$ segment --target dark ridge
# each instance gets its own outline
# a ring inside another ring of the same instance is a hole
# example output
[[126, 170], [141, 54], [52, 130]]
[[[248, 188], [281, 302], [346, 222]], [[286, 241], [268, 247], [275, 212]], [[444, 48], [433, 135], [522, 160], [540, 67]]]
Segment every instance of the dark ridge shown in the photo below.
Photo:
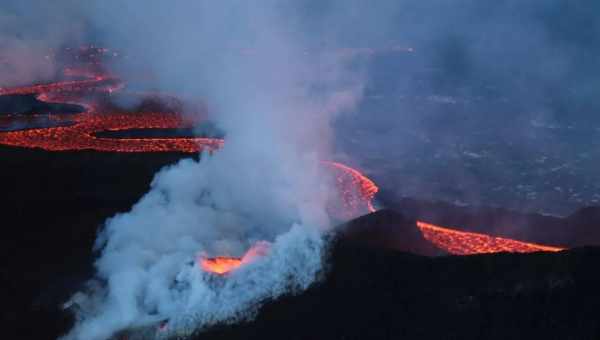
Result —
[[[504, 253], [463, 256], [425, 257], [394, 249], [385, 245], [381, 232], [402, 230], [401, 234], [411, 238], [410, 231], [416, 229], [413, 221], [392, 210], [383, 210], [356, 219], [339, 228], [337, 236], [331, 242], [322, 279], [306, 291], [294, 296], [287, 296], [267, 303], [261, 307], [255, 319], [236, 324], [221, 324], [197, 333], [192, 339], [220, 339], [224, 340], [247, 339], [418, 339], [596, 339], [600, 334], [600, 324], [594, 312], [600, 307], [600, 295], [595, 293], [600, 282], [600, 273], [591, 269], [600, 259], [600, 247], [578, 248], [556, 253], [544, 253], [516, 254]], [[141, 339], [140, 334], [155, 334], [155, 327], [119, 334], [132, 339]]]
[[144, 128], [140, 129], [133, 129], [113, 131], [102, 131], [93, 133], [94, 136], [100, 138], [124, 139], [131, 138], [182, 138], [205, 137], [207, 136], [197, 136], [193, 128], [172, 129], [162, 128]]
[[596, 206], [591, 206], [589, 207], [585, 207], [578, 210], [566, 218], [566, 220], [575, 225], [583, 224], [593, 222], [598, 225], [600, 225], [600, 218], [600, 207]]
[[200, 333], [193, 339], [327, 339], [435, 339], [597, 339], [600, 335], [600, 325], [596, 313], [600, 304], [600, 296], [596, 292], [600, 279], [599, 273], [592, 269], [600, 258], [600, 248], [584, 248], [558, 253], [510, 254], [506, 253], [474, 256], [429, 258], [342, 242], [337, 242], [332, 249], [329, 270], [325, 279], [298, 296], [290, 296], [265, 304], [254, 321], [233, 325], [221, 325]]
[[26, 120], [24, 121], [20, 119], [18, 120], [15, 119], [8, 122], [0, 120], [0, 132], [22, 131], [27, 130], [44, 128], [61, 127], [65, 127], [74, 125], [77, 123], [70, 121], [52, 121], [43, 119], [41, 120], [32, 120], [30, 121]]
[[185, 110], [185, 105], [181, 100], [158, 93], [137, 93], [124, 91], [124, 92], [119, 91], [115, 93], [96, 93], [94, 98], [100, 102], [103, 108], [108, 111], [129, 112], [141, 113], [144, 112], [171, 112], [169, 113], [182, 112]]
[[136, 138], [191, 138], [195, 137], [212, 138], [224, 138], [225, 133], [213, 123], [209, 121], [201, 123], [197, 126], [188, 128], [177, 128], [173, 129], [161, 128], [154, 128], [132, 129], [112, 131], [102, 131], [94, 133], [93, 135], [100, 138], [113, 138], [117, 139]]
[[49, 152], [41, 150], [0, 146], [0, 166], [4, 180], [0, 197], [0, 214], [2, 218], [3, 236], [0, 240], [0, 290], [5, 293], [0, 312], [0, 325], [12, 325], [3, 329], [5, 339], [56, 339], [70, 327], [71, 316], [63, 312], [59, 306], [93, 273], [94, 256], [92, 249], [98, 230], [108, 218], [120, 212], [128, 212], [138, 199], [149, 190], [150, 183], [158, 170], [183, 158], [198, 157], [181, 153], [104, 153], [88, 151], [72, 152]]
[[531, 242], [569, 247], [579, 247], [589, 245], [600, 245], [600, 207], [584, 208], [565, 218], [529, 213], [521, 213], [501, 208], [478, 206], [459, 206], [445, 202], [420, 200], [408, 198], [394, 199], [383, 196], [377, 196], [384, 206], [401, 212], [410, 218], [462, 230], [486, 233], [498, 236]]
[[[400, 214], [386, 210], [348, 222], [350, 231], [332, 245], [323, 280], [303, 294], [270, 302], [261, 309], [255, 321], [237, 325], [216, 327], [197, 337], [220, 339], [451, 339], [512, 339], [516, 338], [581, 339], [600, 339], [597, 312], [600, 308], [599, 280], [596, 267], [600, 260], [600, 250], [596, 248], [575, 249], [553, 254], [501, 254], [428, 258], [394, 250], [385, 244], [397, 245], [402, 235], [416, 242], [423, 241], [412, 231], [413, 213], [405, 207]], [[157, 170], [191, 155], [172, 153], [142, 153], [56, 152], [6, 147], [0, 147], [0, 166], [4, 177], [0, 207], [4, 233], [0, 243], [0, 288], [5, 294], [0, 317], [5, 339], [55, 339], [70, 328], [72, 316], [61, 310], [61, 305], [93, 272], [94, 255], [92, 249], [97, 231], [107, 218], [128, 210], [147, 190]], [[594, 209], [587, 209], [570, 217], [574, 224], [594, 216]], [[385, 237], [387, 228], [400, 233], [389, 241]]]
[[30, 95], [4, 95], [0, 96], [0, 115], [6, 115], [10, 114], [21, 115], [46, 114], [46, 113], [63, 114], [74, 114], [84, 112], [85, 108], [79, 105], [63, 103], [50, 103], [39, 101], [36, 97], [37, 95], [32, 94]]
[[388, 249], [402, 251], [425, 256], [435, 256], [448, 254], [437, 248], [424, 238], [422, 234], [418, 228], [414, 219], [408, 219], [403, 215], [393, 210], [387, 209], [383, 209], [374, 213], [360, 217], [338, 227], [339, 232], [338, 236], [346, 242], [359, 245], [381, 249]]

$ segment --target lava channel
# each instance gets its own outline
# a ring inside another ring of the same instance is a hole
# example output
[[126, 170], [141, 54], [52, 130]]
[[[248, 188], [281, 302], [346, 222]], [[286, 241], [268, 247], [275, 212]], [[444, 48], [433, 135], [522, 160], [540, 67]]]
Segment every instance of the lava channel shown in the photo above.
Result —
[[461, 231], [418, 221], [417, 226], [420, 230], [424, 238], [440, 249], [455, 255], [467, 255], [487, 253], [507, 252], [516, 253], [543, 252], [556, 252], [566, 249], [559, 247], [551, 246], [525, 242], [507, 238], [497, 237], [479, 233]]
[[[168, 129], [192, 127], [194, 122], [187, 121], [182, 115], [175, 112], [140, 112], [136, 113], [108, 112], [91, 98], [90, 94], [110, 94], [123, 88], [123, 84], [118, 78], [95, 72], [87, 72], [83, 69], [65, 69], [65, 76], [78, 76], [86, 79], [12, 88], [0, 88], [0, 95], [21, 95], [36, 94], [38, 100], [82, 105], [86, 112], [64, 116], [54, 115], [53, 119], [58, 120], [64, 119], [70, 125], [0, 132], [0, 144], [29, 148], [39, 148], [50, 151], [89, 150], [104, 152], [173, 152], [196, 153], [203, 150], [218, 150], [224, 143], [223, 139], [194, 137], [176, 138], [104, 138], [96, 135], [103, 131], [118, 131], [134, 129]], [[426, 240], [451, 254], [464, 255], [483, 253], [509, 252], [561, 251], [562, 248], [531, 243], [446, 228], [418, 221], [417, 225]], [[342, 218], [351, 218], [366, 212], [374, 212], [373, 199], [379, 188], [373, 182], [357, 170], [340, 163], [324, 161], [324, 165], [332, 169], [334, 174], [343, 205]], [[265, 251], [257, 253], [253, 247], [241, 258], [223, 256], [210, 258], [206, 257], [199, 260], [200, 267], [206, 271], [221, 274], [227, 273], [259, 256], [264, 255]]]
[[44, 85], [6, 89], [0, 89], [0, 95], [23, 94], [37, 94], [37, 100], [49, 102], [57, 102], [81, 105], [87, 109], [84, 113], [61, 116], [55, 115], [59, 119], [63, 118], [71, 123], [67, 126], [62, 126], [12, 131], [0, 133], [0, 144], [29, 148], [39, 148], [49, 151], [90, 150], [105, 152], [177, 152], [194, 153], [206, 149], [211, 151], [220, 147], [224, 141], [220, 139], [193, 137], [189, 138], [103, 138], [95, 135], [103, 131], [118, 131], [134, 129], [168, 129], [192, 127], [194, 122], [186, 120], [181, 114], [169, 112], [148, 112], [140, 113], [102, 112], [98, 105], [84, 96], [90, 93], [110, 93], [120, 90], [122, 85], [118, 79], [98, 76], [90, 80], [68, 81]]
[[[84, 113], [64, 115], [53, 115], [53, 119], [59, 121], [64, 118], [69, 124], [65, 126], [57, 126], [4, 132], [0, 133], [0, 144], [29, 148], [39, 148], [50, 151], [92, 150], [102, 152], [172, 152], [195, 153], [204, 150], [214, 151], [223, 146], [224, 140], [216, 138], [185, 137], [171, 138], [115, 138], [101, 137], [96, 134], [105, 131], [120, 131], [138, 129], [164, 129], [191, 128], [195, 122], [185, 119], [181, 114], [170, 112], [139, 112], [135, 113], [109, 112], [98, 103], [95, 97], [87, 95], [112, 93], [122, 89], [123, 85], [117, 78], [103, 75], [96, 75], [91, 79], [66, 81], [43, 85], [5, 89], [0, 89], [0, 95], [23, 94], [37, 94], [37, 99], [48, 102], [58, 102], [82, 105], [85, 109]], [[324, 161], [324, 165], [332, 169], [338, 189], [341, 194], [342, 208], [332, 211], [338, 218], [349, 219], [362, 214], [375, 211], [372, 201], [378, 189], [374, 183], [360, 172], [341, 163]], [[84, 69], [77, 72], [70, 68], [69, 75], [87, 76]]]
[[341, 163], [329, 161], [325, 161], [324, 163], [333, 169], [340, 194], [345, 205], [350, 211], [358, 211], [366, 204], [368, 212], [375, 212], [376, 210], [372, 203], [375, 195], [379, 190], [377, 185], [367, 177], [357, 170]]

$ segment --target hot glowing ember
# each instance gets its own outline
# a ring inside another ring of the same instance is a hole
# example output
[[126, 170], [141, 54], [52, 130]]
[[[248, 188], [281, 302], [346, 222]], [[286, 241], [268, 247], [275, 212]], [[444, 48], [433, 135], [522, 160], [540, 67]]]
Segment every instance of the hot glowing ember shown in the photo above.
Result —
[[524, 242], [506, 238], [496, 237], [479, 233], [460, 231], [418, 221], [417, 224], [425, 239], [429, 241], [439, 248], [451, 254], [460, 255], [467, 255], [485, 253], [508, 252], [519, 253], [538, 252], [540, 251], [553, 252], [564, 250], [564, 248], [557, 247]]
[[245, 253], [243, 257], [234, 257], [222, 256], [209, 258], [207, 257], [201, 257], [199, 260], [199, 265], [204, 271], [221, 275], [228, 273], [242, 265], [250, 263], [254, 261], [260, 257], [265, 256], [268, 252], [271, 244], [265, 241], [258, 242]]

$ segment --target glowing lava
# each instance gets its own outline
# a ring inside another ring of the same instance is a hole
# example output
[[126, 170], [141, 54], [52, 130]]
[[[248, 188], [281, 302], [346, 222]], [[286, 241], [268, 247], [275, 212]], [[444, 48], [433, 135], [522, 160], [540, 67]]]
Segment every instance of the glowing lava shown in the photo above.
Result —
[[519, 253], [538, 252], [542, 251], [549, 252], [554, 252], [564, 250], [564, 248], [557, 247], [524, 242], [506, 238], [492, 236], [479, 233], [461, 231], [434, 225], [419, 221], [417, 224], [425, 239], [432, 243], [437, 247], [451, 254], [460, 255], [466, 255], [486, 253], [506, 252]]
[[242, 264], [242, 258], [219, 256], [221, 257], [205, 258], [200, 261], [200, 266], [204, 271], [213, 273], [218, 274], [224, 274], [238, 267]]
[[222, 145], [223, 141], [219, 139], [203, 138], [101, 138], [95, 134], [104, 131], [116, 131], [134, 129], [166, 129], [186, 127], [191, 127], [194, 123], [186, 120], [181, 114], [169, 112], [148, 112], [141, 113], [103, 112], [94, 101], [90, 102], [84, 95], [92, 93], [111, 93], [120, 89], [122, 85], [118, 79], [98, 76], [94, 79], [86, 80], [61, 82], [44, 85], [38, 85], [8, 89], [0, 89], [0, 95], [17, 94], [38, 94], [37, 99], [48, 102], [59, 102], [83, 105], [86, 109], [84, 113], [69, 115], [53, 115], [56, 120], [63, 119], [70, 124], [65, 126], [41, 128], [13, 131], [0, 133], [0, 144], [30, 148], [39, 148], [50, 151], [83, 150], [91, 150], [109, 152], [186, 152], [191, 153], [200, 151], [204, 149], [214, 150]]
[[201, 257], [198, 262], [200, 266], [204, 271], [221, 275], [229, 273], [242, 265], [250, 263], [267, 254], [270, 247], [270, 243], [265, 241], [258, 242], [245, 253], [243, 257], [231, 257], [227, 256], [209, 257]]
[[52, 96], [59, 101], [58, 94], [73, 93], [95, 92], [102, 91], [112, 92], [122, 88], [123, 85], [119, 79], [111, 77], [98, 75], [93, 77], [92, 79], [80, 80], [66, 81], [47, 84], [42, 84], [29, 86], [9, 88], [0, 88], [0, 95], [20, 95], [37, 94], [42, 100], [44, 96]]
[[[0, 144], [30, 148], [39, 148], [50, 151], [89, 150], [105, 152], [173, 152], [196, 153], [203, 150], [213, 151], [221, 147], [224, 143], [223, 139], [194, 137], [178, 138], [109, 138], [101, 137], [97, 134], [104, 131], [120, 131], [134, 129], [170, 129], [191, 127], [197, 122], [187, 119], [175, 112], [120, 112], [102, 106], [96, 97], [90, 95], [106, 95], [123, 89], [123, 83], [117, 78], [88, 72], [84, 69], [68, 69], [64, 72], [71, 76], [83, 77], [87, 79], [58, 82], [50, 84], [14, 88], [0, 89], [0, 95], [37, 94], [37, 99], [41, 101], [77, 104], [82, 106], [87, 110], [81, 114], [51, 115], [52, 119], [58, 123], [65, 122], [60, 126], [28, 129], [0, 133]], [[364, 213], [375, 211], [371, 201], [378, 189], [374, 183], [358, 171], [342, 164], [334, 162], [323, 162], [332, 169], [342, 197], [343, 209], [335, 209], [334, 214], [343, 219], [355, 217]]]
[[[103, 138], [97, 134], [103, 131], [118, 131], [134, 129], [172, 129], [193, 126], [196, 122], [186, 119], [178, 112], [142, 112], [128, 113], [105, 107], [99, 103], [97, 96], [110, 96], [113, 92], [122, 90], [124, 86], [118, 78], [104, 74], [94, 60], [94, 68], [65, 68], [65, 76], [83, 79], [64, 81], [55, 83], [12, 88], [0, 88], [0, 95], [36, 95], [40, 101], [77, 104], [85, 107], [85, 113], [62, 115], [53, 115], [49, 118], [65, 125], [59, 126], [12, 131], [0, 133], [0, 144], [30, 148], [39, 148], [50, 151], [85, 150], [92, 150], [104, 152], [174, 152], [195, 153], [205, 149], [212, 151], [222, 147], [223, 139], [193, 137], [179, 138]], [[418, 221], [417, 225], [426, 240], [451, 254], [463, 255], [483, 253], [509, 252], [560, 251], [564, 248], [541, 245], [442, 227]], [[342, 206], [334, 210], [334, 214], [346, 220], [375, 210], [372, 201], [379, 188], [372, 181], [357, 170], [336, 162], [324, 161], [324, 165], [332, 170], [341, 196]], [[206, 271], [218, 274], [226, 274], [243, 264], [251, 262], [268, 252], [267, 242], [260, 242], [253, 246], [242, 258], [223, 256], [209, 258], [205, 256], [199, 260], [200, 267]]]
[[205, 138], [108, 138], [96, 137], [96, 133], [104, 131], [116, 131], [132, 129], [149, 129], [156, 128], [164, 129], [185, 127], [187, 125], [180, 115], [155, 112], [139, 114], [112, 113], [96, 114], [87, 112], [82, 114], [70, 115], [74, 125], [23, 130], [0, 133], [0, 144], [31, 148], [39, 148], [50, 151], [85, 150], [116, 152], [182, 152], [193, 153], [205, 149], [214, 150], [220, 147], [224, 141], [219, 139]]
[[365, 204], [368, 212], [376, 212], [372, 202], [379, 189], [375, 183], [357, 170], [340, 163], [328, 161], [324, 162], [324, 163], [332, 168], [336, 176], [336, 181], [344, 203], [348, 211], [353, 212], [360, 211]]

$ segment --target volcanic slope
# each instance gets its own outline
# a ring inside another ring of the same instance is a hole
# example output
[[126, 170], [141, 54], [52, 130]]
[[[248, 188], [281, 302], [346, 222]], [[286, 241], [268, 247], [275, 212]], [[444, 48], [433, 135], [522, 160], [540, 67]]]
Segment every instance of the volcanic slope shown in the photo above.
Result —
[[[330, 249], [327, 270], [323, 280], [300, 295], [286, 297], [266, 304], [253, 321], [235, 325], [221, 325], [198, 334], [195, 339], [333, 339], [583, 339], [600, 339], [600, 323], [597, 317], [600, 297], [596, 292], [600, 279], [600, 274], [594, 269], [600, 258], [600, 248], [581, 248], [560, 252], [542, 252], [527, 254], [500, 253], [464, 256], [425, 257], [348, 241], [346, 237], [339, 237]], [[374, 214], [367, 218], [382, 219]], [[364, 218], [361, 223], [369, 224]]]
[[571, 248], [592, 245], [600, 245], [600, 207], [588, 207], [582, 208], [565, 217], [550, 216], [533, 213], [524, 213], [496, 207], [474, 206], [461, 206], [439, 201], [431, 201], [408, 198], [395, 198], [384, 191], [377, 194], [377, 200], [386, 206], [403, 213], [408, 217], [422, 222], [451, 228], [466, 232], [482, 233], [499, 237], [551, 246]]

